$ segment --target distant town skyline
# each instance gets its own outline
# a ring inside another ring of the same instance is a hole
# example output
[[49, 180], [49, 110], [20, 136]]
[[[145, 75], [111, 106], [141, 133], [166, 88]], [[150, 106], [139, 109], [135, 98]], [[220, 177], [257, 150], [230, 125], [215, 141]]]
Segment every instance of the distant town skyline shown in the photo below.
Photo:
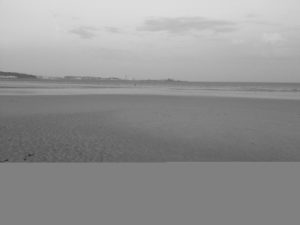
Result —
[[208, 1], [198, 0], [154, 0], [150, 1], [138, 0], [113, 0], [109, 1], [85, 0], [76, 1], [72, 0], [29, 0], [25, 1], [9, 0], [0, 0], [0, 71], [7, 71], [46, 76], [75, 76], [105, 74], [109, 77], [116, 76], [122, 78], [126, 76], [130, 79], [168, 79], [195, 81], [286, 82], [300, 82], [300, 4], [298, 0], [212, 0]]

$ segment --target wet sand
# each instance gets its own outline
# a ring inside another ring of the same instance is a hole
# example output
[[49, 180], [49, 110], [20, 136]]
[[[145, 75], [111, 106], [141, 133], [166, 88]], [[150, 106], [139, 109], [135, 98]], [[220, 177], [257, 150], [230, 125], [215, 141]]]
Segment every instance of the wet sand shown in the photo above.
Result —
[[132, 162], [221, 161], [300, 161], [300, 100], [265, 99], [197, 96], [126, 95], [115, 95], [94, 95], [10, 96], [0, 96], [0, 162], [7, 162]]

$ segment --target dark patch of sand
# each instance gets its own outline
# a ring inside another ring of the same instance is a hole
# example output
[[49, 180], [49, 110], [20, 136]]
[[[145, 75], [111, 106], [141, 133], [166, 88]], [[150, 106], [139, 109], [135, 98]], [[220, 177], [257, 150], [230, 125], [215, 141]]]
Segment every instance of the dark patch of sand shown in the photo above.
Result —
[[149, 162], [172, 161], [300, 161], [300, 102], [292, 100], [230, 98], [179, 96], [89, 95], [83, 96], [0, 96], [0, 161], [33, 162], [37, 161], [48, 162]]

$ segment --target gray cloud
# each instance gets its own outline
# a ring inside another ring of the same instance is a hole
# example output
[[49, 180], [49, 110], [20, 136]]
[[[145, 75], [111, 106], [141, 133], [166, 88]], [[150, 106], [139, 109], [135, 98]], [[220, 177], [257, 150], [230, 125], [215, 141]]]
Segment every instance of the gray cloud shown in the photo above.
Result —
[[262, 20], [261, 15], [252, 13], [248, 13], [250, 14], [246, 14], [244, 18], [246, 18], [242, 21], [243, 23], [259, 25], [272, 26], [280, 26], [280, 24], [264, 20]]
[[107, 26], [109, 27], [105, 27], [105, 30], [110, 33], [121, 33], [122, 32], [119, 28], [115, 27], [113, 27]]
[[248, 19], [254, 19], [259, 17], [259, 15], [254, 13], [249, 13], [244, 16]]
[[278, 23], [276, 23], [271, 22], [260, 20], [252, 19], [248, 19], [244, 21], [243, 22], [243, 23], [250, 24], [265, 26], [269, 26], [278, 27], [282, 25]]
[[138, 31], [145, 31], [156, 32], [163, 31], [171, 33], [176, 34], [184, 33], [192, 31], [205, 31], [222, 32], [220, 33], [228, 32], [232, 32], [237, 30], [236, 23], [230, 21], [210, 19], [202, 17], [177, 17], [173, 18], [159, 18], [149, 19], [145, 21], [143, 25], [137, 28]]
[[267, 44], [276, 45], [281, 43], [286, 40], [285, 39], [281, 33], [273, 32], [275, 33], [263, 33], [262, 36], [262, 41]]
[[79, 36], [80, 38], [85, 39], [91, 39], [95, 37], [96, 36], [95, 32], [99, 29], [94, 27], [88, 26], [80, 26], [80, 27], [73, 29], [69, 31], [71, 33]]

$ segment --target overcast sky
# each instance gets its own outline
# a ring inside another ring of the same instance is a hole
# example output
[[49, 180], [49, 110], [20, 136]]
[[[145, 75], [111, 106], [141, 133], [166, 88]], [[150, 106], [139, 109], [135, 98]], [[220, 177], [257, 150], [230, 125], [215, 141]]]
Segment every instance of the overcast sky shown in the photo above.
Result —
[[263, 81], [286, 82], [300, 82], [300, 0], [150, 0], [36, 0], [0, 0], [0, 70], [29, 73], [38, 75], [53, 76], [75, 75], [100, 76], [115, 76], [139, 79], [161, 79], [170, 78], [184, 80], [207, 81]]

